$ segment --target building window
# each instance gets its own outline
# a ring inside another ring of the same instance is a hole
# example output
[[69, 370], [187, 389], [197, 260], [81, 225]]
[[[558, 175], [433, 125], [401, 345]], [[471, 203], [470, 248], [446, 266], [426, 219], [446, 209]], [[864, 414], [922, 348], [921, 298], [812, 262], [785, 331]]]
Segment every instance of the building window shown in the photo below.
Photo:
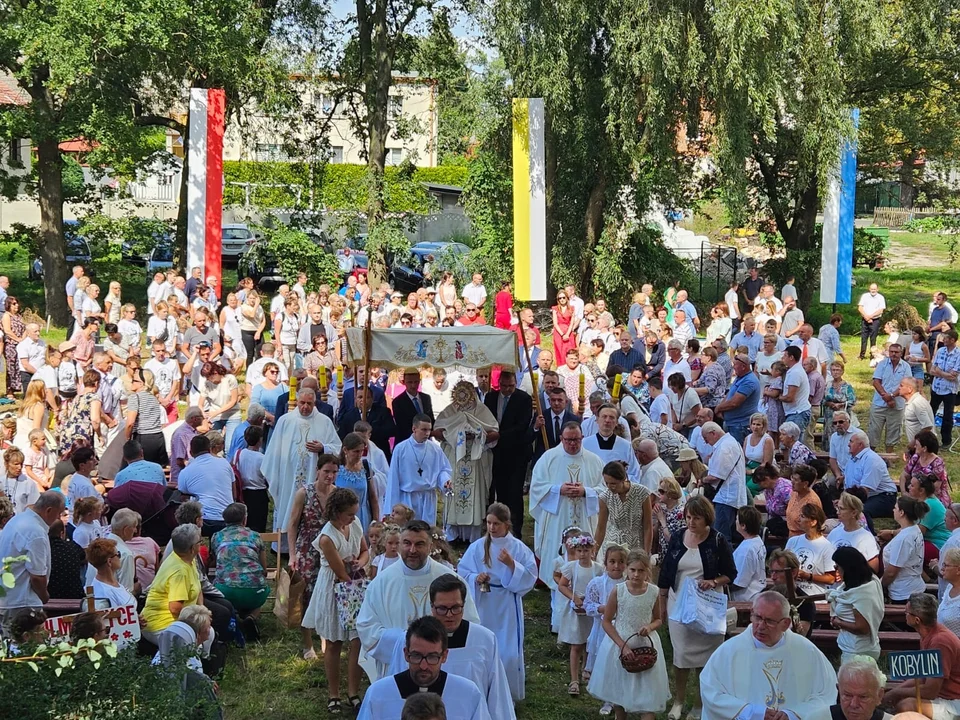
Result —
[[403, 149], [401, 148], [388, 148], [386, 151], [385, 165], [392, 166], [400, 165], [402, 161]]
[[20, 139], [16, 138], [11, 140], [10, 139], [8, 150], [8, 159], [10, 164], [13, 165], [18, 164], [22, 162], [21, 151], [21, 143]]
[[331, 146], [328, 155], [328, 162], [334, 164], [342, 164], [344, 161], [343, 146]]
[[336, 100], [333, 95], [327, 94], [315, 94], [315, 106], [326, 116], [338, 117], [342, 116], [342, 110], [341, 103]]
[[389, 96], [388, 107], [388, 115], [390, 119], [398, 119], [402, 114], [402, 96], [397, 95]]
[[277, 144], [257, 143], [255, 149], [255, 159], [260, 162], [289, 161], [290, 157], [284, 150], [281, 144]]

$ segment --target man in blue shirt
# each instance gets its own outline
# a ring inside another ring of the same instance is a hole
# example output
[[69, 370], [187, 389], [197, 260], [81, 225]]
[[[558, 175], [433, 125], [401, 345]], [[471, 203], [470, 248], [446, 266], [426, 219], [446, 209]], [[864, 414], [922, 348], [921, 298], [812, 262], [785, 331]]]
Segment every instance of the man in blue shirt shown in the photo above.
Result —
[[928, 329], [929, 334], [927, 340], [929, 344], [931, 355], [933, 355], [937, 346], [937, 340], [940, 333], [952, 328], [953, 314], [947, 300], [947, 296], [941, 292], [935, 294], [934, 305], [931, 311]]
[[132, 481], [158, 484], [166, 487], [166, 480], [162, 466], [156, 463], [145, 461], [141, 444], [135, 440], [129, 440], [122, 446], [123, 457], [128, 465], [118, 472], [114, 479], [114, 488]]
[[202, 534], [206, 537], [211, 536], [226, 526], [223, 516], [224, 509], [233, 502], [233, 486], [235, 475], [228, 461], [222, 458], [212, 455], [210, 439], [205, 435], [197, 434], [190, 440], [190, 454], [192, 458], [187, 466], [178, 475], [178, 488], [181, 493], [192, 495], [201, 503], [203, 520]]
[[717, 415], [723, 414], [724, 430], [736, 439], [741, 445], [746, 437], [750, 432], [749, 428], [751, 415], [757, 411], [761, 392], [759, 381], [751, 369], [751, 363], [746, 355], [738, 354], [733, 361], [733, 365], [735, 377], [725, 399], [719, 403], [715, 409]]
[[688, 299], [688, 294], [686, 290], [679, 290], [677, 294], [676, 301], [675, 310], [683, 310], [688, 321], [698, 330], [700, 326], [700, 320], [696, 308]]
[[939, 406], [943, 404], [943, 419], [941, 429], [942, 447], [950, 448], [952, 441], [953, 419], [958, 389], [958, 373], [960, 373], [960, 350], [957, 346], [958, 332], [953, 329], [948, 329], [940, 333], [944, 344], [936, 352], [930, 367], [930, 374], [934, 377], [931, 388], [931, 408], [935, 417]]
[[875, 390], [870, 410], [869, 429], [870, 445], [875, 448], [881, 447], [881, 435], [885, 435], [886, 452], [893, 452], [895, 446], [899, 444], [903, 420], [905, 400], [900, 396], [899, 386], [902, 379], [912, 376], [912, 371], [908, 363], [902, 360], [902, 346], [893, 343], [888, 349], [889, 357], [882, 360], [878, 364], [873, 375], [873, 386]]
[[742, 331], [736, 334], [731, 340], [730, 347], [735, 350], [744, 345], [748, 350], [749, 358], [751, 365], [755, 362], [757, 354], [761, 347], [763, 338], [759, 333], [755, 332], [756, 328], [756, 321], [753, 316], [747, 315], [743, 320]]
[[842, 361], [847, 362], [842, 350], [839, 329], [843, 319], [841, 315], [836, 313], [830, 316], [829, 323], [824, 325], [820, 328], [818, 338], [823, 344], [827, 350], [828, 354], [827, 366], [833, 362], [834, 358], [839, 356]]
[[878, 517], [892, 518], [897, 495], [897, 486], [891, 478], [885, 462], [878, 454], [869, 447], [869, 440], [866, 434], [860, 429], [851, 431], [849, 442], [850, 459], [844, 473], [843, 488], [848, 489], [862, 486], [868, 496], [863, 505], [863, 510], [869, 520]]

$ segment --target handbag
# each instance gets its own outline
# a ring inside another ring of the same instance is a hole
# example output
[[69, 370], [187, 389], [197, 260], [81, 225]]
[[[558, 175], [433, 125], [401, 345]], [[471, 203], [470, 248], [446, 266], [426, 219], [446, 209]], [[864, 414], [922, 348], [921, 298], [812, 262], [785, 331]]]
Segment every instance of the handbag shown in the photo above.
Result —
[[362, 604], [365, 592], [370, 580], [365, 577], [360, 577], [347, 581], [335, 582], [334, 587], [335, 604], [337, 608], [338, 620], [343, 628], [351, 631], [356, 630], [356, 620]]
[[727, 628], [727, 598], [724, 593], [714, 590], [704, 590], [699, 587], [698, 582], [690, 577], [686, 577], [669, 617], [672, 621], [692, 626], [702, 633], [709, 635], [725, 635]]
[[280, 572], [277, 583], [277, 596], [273, 611], [282, 626], [287, 629], [296, 629], [300, 627], [303, 617], [303, 598], [306, 587], [306, 581], [301, 574], [285, 565]]
[[[619, 658], [621, 665], [626, 672], [631, 673], [639, 673], [650, 669], [656, 664], [658, 657], [658, 653], [649, 637], [642, 636], [637, 633], [633, 633], [624, 643], [621, 647]], [[638, 647], [630, 647], [629, 644], [633, 638], [638, 638], [646, 641], [648, 645], [642, 645]], [[629, 655], [624, 655], [624, 648], [629, 648], [633, 652]]]

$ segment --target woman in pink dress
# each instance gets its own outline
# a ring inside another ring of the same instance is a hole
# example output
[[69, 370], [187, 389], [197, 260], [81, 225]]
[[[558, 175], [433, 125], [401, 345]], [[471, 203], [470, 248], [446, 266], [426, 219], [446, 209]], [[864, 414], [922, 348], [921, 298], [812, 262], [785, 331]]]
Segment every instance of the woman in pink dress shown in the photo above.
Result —
[[576, 349], [577, 344], [576, 329], [576, 316], [565, 291], [560, 291], [557, 295], [557, 305], [552, 307], [554, 357], [558, 366], [562, 365], [568, 349]]
[[511, 325], [511, 310], [513, 306], [513, 298], [511, 292], [511, 284], [508, 280], [501, 284], [501, 288], [495, 298], [495, 327], [502, 329], [510, 329]]

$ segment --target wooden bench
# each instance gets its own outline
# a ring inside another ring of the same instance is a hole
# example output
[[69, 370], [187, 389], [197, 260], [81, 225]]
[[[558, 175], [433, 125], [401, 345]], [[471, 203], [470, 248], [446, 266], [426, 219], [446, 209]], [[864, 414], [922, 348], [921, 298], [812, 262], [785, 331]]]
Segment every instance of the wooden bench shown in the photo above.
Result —
[[[882, 652], [891, 652], [920, 649], [920, 635], [913, 632], [882, 631], [878, 634]], [[824, 653], [838, 651], [837, 642], [839, 631], [832, 629], [813, 629], [809, 639]], [[748, 628], [738, 627], [729, 632], [728, 637], [736, 636], [747, 630]]]
[[[901, 623], [905, 622], [905, 605], [890, 604], [886, 604], [884, 610], [884, 622]], [[752, 603], [748, 602], [732, 602], [728, 605], [736, 609], [738, 617], [738, 624], [746, 625], [749, 624], [749, 618], [751, 611]], [[830, 607], [828, 603], [824, 601], [819, 601], [815, 603], [815, 617], [817, 622], [828, 624], [830, 620]]]
[[53, 617], [57, 617], [82, 612], [83, 608], [84, 599], [51, 599], [41, 607], [48, 618]]

